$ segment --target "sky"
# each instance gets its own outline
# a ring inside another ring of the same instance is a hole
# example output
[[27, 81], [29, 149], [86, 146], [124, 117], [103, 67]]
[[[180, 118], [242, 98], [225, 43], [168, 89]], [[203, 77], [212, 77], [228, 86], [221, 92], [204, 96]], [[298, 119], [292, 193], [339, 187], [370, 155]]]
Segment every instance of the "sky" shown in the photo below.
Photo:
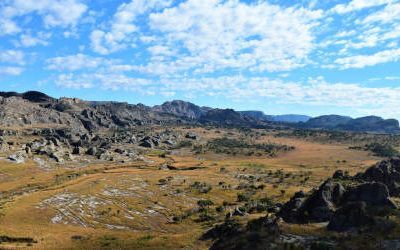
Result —
[[248, 0], [0, 0], [0, 90], [22, 92], [30, 90], [41, 91], [55, 97], [76, 97], [88, 100], [109, 100], [154, 105], [176, 99], [189, 101], [199, 105], [240, 110], [261, 110], [268, 114], [304, 114], [314, 116], [326, 114], [340, 114], [355, 117], [371, 115], [400, 119], [400, 0], [299, 0], [295, 1], [283, 0], [254, 1]]

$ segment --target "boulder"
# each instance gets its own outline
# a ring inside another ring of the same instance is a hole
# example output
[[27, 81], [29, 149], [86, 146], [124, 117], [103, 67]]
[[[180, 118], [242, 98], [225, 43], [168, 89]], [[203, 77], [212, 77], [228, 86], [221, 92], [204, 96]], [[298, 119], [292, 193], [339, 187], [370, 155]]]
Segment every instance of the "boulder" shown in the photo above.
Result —
[[32, 155], [32, 150], [30, 146], [28, 145], [25, 146], [25, 151], [27, 155]]
[[163, 143], [169, 146], [172, 146], [176, 144], [173, 140], [169, 139], [168, 139], [164, 141], [163, 142]]
[[110, 142], [106, 141], [105, 141], [101, 143], [99, 147], [99, 148], [108, 150], [111, 149], [112, 146]]
[[90, 147], [86, 152], [87, 156], [88, 155], [94, 156], [97, 155], [97, 151], [98, 151], [96, 147]]
[[305, 201], [306, 201], [307, 197], [303, 191], [302, 191], [295, 193], [295, 194], [288, 202], [283, 205], [279, 213], [279, 217], [280, 215], [286, 222], [293, 223], [299, 221], [298, 218]]
[[367, 203], [360, 201], [357, 202], [350, 202], [346, 204], [335, 212], [327, 227], [328, 230], [341, 232], [346, 231], [357, 229], [361, 227], [370, 226], [375, 225], [375, 218], [367, 213]]
[[344, 187], [339, 183], [334, 182], [330, 179], [329, 179], [321, 185], [319, 189], [313, 192], [307, 197], [301, 192], [296, 193], [294, 197], [287, 203], [283, 207], [279, 214], [286, 222], [296, 223], [319, 222], [324, 222], [329, 220], [340, 203], [341, 200], [345, 191]]
[[2, 140], [0, 142], [0, 151], [2, 151], [2, 152], [10, 150], [10, 147], [8, 143]]
[[49, 142], [52, 142], [52, 144], [58, 147], [62, 146], [61, 145], [61, 143], [59, 139], [55, 137], [51, 137], [47, 139]]
[[147, 148], [153, 148], [154, 146], [151, 141], [152, 140], [142, 140], [139, 144], [139, 146]]
[[157, 138], [153, 137], [147, 136], [145, 137], [141, 140], [140, 141], [139, 146], [149, 148], [153, 148], [159, 146], [160, 142], [159, 138]]
[[383, 161], [368, 169], [363, 173], [358, 174], [357, 177], [365, 181], [370, 181], [379, 182], [384, 184], [388, 187], [390, 195], [393, 196], [400, 197], [400, 158], [395, 158], [397, 159], [392, 159]]
[[235, 209], [228, 212], [230, 213], [227, 213], [225, 218], [228, 219], [230, 219], [236, 216], [240, 217], [248, 215], [247, 213], [241, 210], [241, 208], [237, 207], [235, 207]]
[[115, 153], [122, 154], [126, 153], [126, 151], [122, 149], [118, 148], [114, 150]]
[[72, 151], [72, 154], [76, 155], [80, 155], [84, 153], [84, 149], [83, 148], [78, 146], [79, 147], [74, 147]]
[[98, 159], [104, 161], [111, 161], [113, 160], [113, 156], [111, 155], [109, 151], [105, 150], [101, 150], [103, 151], [100, 151], [98, 155]]
[[61, 152], [52, 152], [50, 155], [51, 158], [55, 160], [55, 161], [59, 163], [63, 163], [64, 162], [63, 155]]
[[342, 170], [338, 170], [333, 174], [332, 178], [335, 179], [341, 180], [346, 179], [350, 178], [349, 177], [349, 175]]
[[166, 163], [167, 164], [163, 164], [158, 168], [161, 170], [175, 170], [179, 169], [174, 166]]
[[386, 185], [376, 182], [371, 183], [366, 183], [359, 185], [354, 188], [348, 190], [345, 194], [343, 198], [343, 203], [360, 201], [364, 202], [368, 205], [384, 207], [383, 206], [396, 209], [396, 205], [390, 199], [389, 191]]
[[185, 136], [185, 138], [195, 140], [197, 140], [197, 134], [194, 132], [188, 132]]
[[26, 156], [25, 152], [18, 152], [14, 154], [9, 156], [8, 158], [9, 160], [18, 164], [24, 163], [26, 159]]

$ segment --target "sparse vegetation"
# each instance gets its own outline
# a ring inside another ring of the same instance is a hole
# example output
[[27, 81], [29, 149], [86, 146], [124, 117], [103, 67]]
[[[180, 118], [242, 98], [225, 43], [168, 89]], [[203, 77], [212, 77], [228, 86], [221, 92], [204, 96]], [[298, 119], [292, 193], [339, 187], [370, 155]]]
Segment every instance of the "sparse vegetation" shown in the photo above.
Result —
[[[267, 155], [271, 157], [275, 157], [279, 152], [287, 152], [296, 149], [292, 146], [290, 146], [274, 143], [251, 144], [244, 141], [243, 140], [231, 139], [225, 137], [221, 138], [214, 139], [208, 142], [205, 147], [210, 150], [218, 154], [223, 154], [238, 155], [238, 154], [250, 156], [257, 154], [262, 155]], [[195, 152], [200, 152], [204, 149], [200, 150], [199, 149]]]
[[[47, 169], [42, 169], [32, 160], [19, 165], [7, 161], [0, 170], [0, 186], [2, 193], [0, 206], [1, 226], [5, 234], [14, 232], [39, 239], [37, 243], [6, 243], [11, 245], [22, 244], [32, 244], [40, 249], [45, 245], [55, 249], [58, 241], [46, 238], [43, 234], [32, 235], [28, 229], [40, 221], [40, 225], [47, 230], [54, 232], [55, 239], [63, 240], [70, 249], [80, 245], [88, 249], [111, 248], [149, 248], [163, 246], [167, 249], [176, 248], [175, 240], [179, 239], [182, 248], [190, 245], [204, 233], [204, 228], [219, 224], [227, 220], [238, 218], [245, 223], [248, 219], [275, 213], [295, 192], [302, 190], [310, 190], [332, 174], [339, 167], [349, 171], [348, 176], [366, 167], [359, 162], [372, 162], [377, 158], [372, 154], [368, 154], [362, 150], [354, 150], [348, 149], [354, 144], [333, 145], [323, 142], [291, 138], [275, 137], [276, 131], [263, 130], [218, 128], [219, 133], [215, 133], [215, 128], [208, 129], [191, 126], [190, 128], [174, 127], [165, 133], [180, 134], [182, 139], [170, 140], [177, 144], [144, 149], [125, 150], [128, 144], [120, 144], [116, 150], [113, 145], [109, 151], [116, 155], [140, 155], [134, 160], [98, 162], [95, 156], [77, 155], [74, 164]], [[187, 132], [186, 128], [196, 132], [200, 139], [186, 141], [183, 137]], [[67, 225], [72, 234], [66, 234], [60, 225]], [[158, 134], [157, 127], [142, 133]], [[114, 133], [124, 138], [126, 129]], [[83, 157], [90, 161], [83, 163], [78, 161]], [[131, 231], [135, 229], [138, 233], [132, 236]], [[21, 142], [15, 139], [13, 147]], [[157, 230], [163, 230], [164, 234], [160, 235]], [[201, 249], [209, 247], [207, 242]], [[288, 145], [296, 145], [296, 150]], [[8, 209], [12, 201], [13, 209]], [[46, 164], [46, 155], [42, 155]]]
[[372, 143], [365, 146], [365, 149], [370, 151], [374, 153], [376, 156], [385, 157], [393, 157], [398, 155], [399, 153], [397, 150], [390, 145], [388, 144]]

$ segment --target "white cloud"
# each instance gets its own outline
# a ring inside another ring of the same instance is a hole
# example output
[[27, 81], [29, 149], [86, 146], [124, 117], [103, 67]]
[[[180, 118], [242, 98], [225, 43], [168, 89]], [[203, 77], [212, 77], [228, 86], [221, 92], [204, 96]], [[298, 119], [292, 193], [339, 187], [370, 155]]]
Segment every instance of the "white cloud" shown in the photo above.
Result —
[[387, 77], [382, 77], [370, 78], [369, 81], [396, 81], [400, 80], [400, 77], [398, 76], [385, 76]]
[[20, 35], [20, 41], [16, 43], [16, 46], [29, 47], [33, 47], [38, 45], [42, 45], [45, 46], [49, 44], [48, 39], [52, 36], [49, 34], [39, 33], [37, 37], [30, 35], [32, 34], [24, 34]]
[[391, 113], [400, 116], [400, 111], [395, 111], [400, 104], [400, 87], [366, 87], [359, 84], [347, 83], [329, 83], [323, 77], [311, 78], [304, 82], [287, 81], [265, 77], [253, 77], [235, 76], [191, 78], [163, 78], [157, 81], [143, 78], [131, 77], [121, 74], [108, 74], [98, 73], [88, 74], [85, 73], [81, 74], [72, 74], [59, 76], [56, 82], [58, 86], [69, 88], [98, 88], [112, 90], [123, 90], [134, 91], [146, 95], [151, 95], [158, 93], [168, 97], [176, 95], [178, 93], [183, 93], [187, 96], [196, 97], [204, 96], [213, 97], [224, 98], [235, 101], [240, 101], [257, 100], [261, 101], [267, 99], [282, 104], [294, 104], [326, 107], [351, 108], [358, 110], [388, 110], [392, 109]]
[[11, 20], [3, 18], [0, 15], [0, 35], [5, 35], [14, 34], [20, 32], [21, 30], [16, 23]]
[[36, 14], [40, 16], [44, 24], [48, 28], [58, 26], [62, 27], [75, 26], [83, 14], [87, 11], [87, 6], [79, 0], [5, 0], [0, 8], [0, 19], [1, 35], [15, 34], [22, 30], [15, 21], [15, 18], [31, 14]]
[[388, 50], [380, 51], [374, 54], [368, 55], [360, 55], [352, 56], [341, 58], [336, 59], [335, 62], [339, 67], [343, 69], [356, 68], [363, 68], [368, 66], [372, 66], [383, 63], [392, 62], [396, 62], [400, 60], [400, 49], [391, 49], [393, 50]]
[[[263, 2], [248, 4], [233, 0], [224, 1], [212, 0], [188, 0], [175, 7], [165, 9], [160, 13], [151, 13], [150, 18], [150, 25], [153, 30], [163, 34], [157, 42], [157, 46], [164, 48], [176, 48], [182, 52], [175, 61], [165, 58], [155, 57], [148, 66], [154, 68], [171, 68], [171, 71], [180, 68], [187, 70], [193, 69], [199, 72], [211, 72], [228, 68], [237, 69], [249, 69], [255, 71], [279, 71], [290, 70], [307, 64], [309, 55], [315, 47], [313, 30], [322, 15], [322, 11], [313, 11], [301, 8], [285, 8]], [[181, 61], [196, 62], [187, 64], [187, 67], [177, 67]]]
[[[92, 48], [96, 52], [105, 55], [140, 43], [146, 47], [151, 56], [136, 69], [149, 74], [175, 74], [184, 71], [192, 71], [197, 74], [227, 69], [247, 69], [253, 71], [283, 71], [301, 67], [309, 62], [308, 57], [315, 47], [313, 29], [318, 23], [322, 15], [322, 11], [314, 11], [301, 8], [285, 8], [263, 2], [248, 4], [233, 0], [224, 1], [218, 0], [189, 0], [174, 7], [168, 7], [171, 2], [158, 0], [148, 1], [140, 0], [121, 5], [115, 14], [108, 31], [101, 29], [94, 30], [90, 35]], [[150, 31], [146, 22], [139, 27], [136, 23], [139, 17], [149, 21]]]
[[5, 50], [1, 51], [0, 49], [0, 62], [5, 63], [9, 63], [23, 65], [25, 64], [24, 56], [25, 58], [25, 56], [23, 52], [18, 50]]
[[346, 4], [339, 4], [334, 7], [331, 11], [336, 13], [343, 14], [368, 8], [385, 5], [386, 4], [394, 2], [393, 0], [353, 0]]
[[162, 55], [169, 56], [176, 55], [176, 52], [172, 51], [169, 47], [165, 46], [156, 45], [156, 46], [149, 47], [148, 49], [151, 54], [156, 56], [158, 55]]
[[138, 17], [153, 9], [163, 8], [170, 5], [172, 1], [158, 0], [133, 0], [127, 4], [125, 3], [119, 6], [112, 20], [110, 30], [108, 31], [104, 31], [99, 29], [92, 31], [90, 38], [92, 43], [92, 47], [94, 51], [100, 54], [108, 54], [117, 51], [126, 47], [130, 42], [132, 46], [133, 43], [131, 35], [139, 29], [135, 23]]
[[0, 75], [8, 75], [17, 76], [21, 74], [24, 70], [24, 68], [19, 67], [1, 66], [0, 69]]
[[68, 88], [76, 89], [87, 88], [99, 88], [107, 90], [125, 90], [136, 91], [143, 94], [155, 92], [150, 88], [153, 81], [147, 79], [130, 77], [120, 74], [101, 73], [85, 74], [75, 74], [71, 73], [69, 74], [62, 74], [57, 77], [56, 81], [56, 85], [61, 87]]
[[98, 57], [93, 57], [78, 53], [80, 54], [66, 56], [62, 57], [57, 57], [48, 59], [46, 62], [48, 64], [47, 68], [51, 70], [56, 70], [61, 71], [66, 70], [73, 71], [85, 69], [96, 69], [107, 64], [108, 64], [108, 60]]
[[87, 81], [85, 78], [75, 79], [73, 74], [71, 73], [69, 74], [62, 74], [57, 77], [56, 82], [55, 80], [56, 85], [67, 88], [74, 89], [82, 89], [91, 88], [95, 86], [91, 81]]
[[383, 9], [379, 11], [373, 13], [366, 17], [361, 23], [372, 23], [376, 22], [385, 23], [389, 23], [400, 19], [400, 3], [396, 4], [389, 4]]

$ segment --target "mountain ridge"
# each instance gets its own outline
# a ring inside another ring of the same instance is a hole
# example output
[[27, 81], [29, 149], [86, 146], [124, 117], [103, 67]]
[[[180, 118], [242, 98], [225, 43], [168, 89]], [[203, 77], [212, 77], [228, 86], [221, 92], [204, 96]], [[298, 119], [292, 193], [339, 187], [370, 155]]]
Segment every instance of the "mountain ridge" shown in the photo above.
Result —
[[357, 132], [364, 132], [387, 133], [400, 133], [399, 121], [395, 119], [384, 119], [380, 117], [376, 116], [368, 116], [356, 118], [352, 118], [347, 116], [333, 115], [326, 115], [313, 118], [306, 122], [297, 124], [299, 128], [313, 129], [320, 129], [335, 130]]
[[37, 91], [29, 91], [24, 93], [10, 92], [0, 92], [0, 125], [9, 126], [49, 124], [73, 127], [78, 130], [86, 130], [91, 131], [102, 128], [138, 126], [148, 124], [204, 124], [222, 126], [247, 127], [266, 127], [272, 123], [283, 124], [296, 128], [311, 129], [341, 130], [359, 132], [390, 133], [400, 133], [399, 121], [393, 119], [386, 119], [376, 116], [353, 118], [347, 116], [333, 115], [326, 115], [312, 118], [304, 115], [267, 115], [260, 111], [236, 111], [232, 109], [223, 109], [204, 107], [185, 101], [175, 100], [151, 107], [141, 104], [130, 104], [126, 102], [102, 101], [87, 101], [76, 98], [54, 98]]

